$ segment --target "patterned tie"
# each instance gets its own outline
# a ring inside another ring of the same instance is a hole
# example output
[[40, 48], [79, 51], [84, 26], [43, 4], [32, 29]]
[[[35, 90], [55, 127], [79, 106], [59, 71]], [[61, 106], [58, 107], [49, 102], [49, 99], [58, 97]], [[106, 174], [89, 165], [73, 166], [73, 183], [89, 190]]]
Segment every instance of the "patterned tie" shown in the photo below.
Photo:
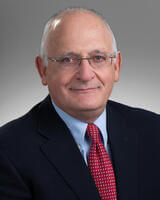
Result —
[[102, 200], [117, 200], [116, 189], [116, 187], [114, 173], [110, 159], [108, 154], [101, 140], [98, 127], [96, 125], [92, 124], [88, 124], [87, 131], [88, 136], [90, 137], [92, 142], [91, 145], [89, 154], [89, 158], [88, 163], [89, 169], [94, 180], [97, 188], [99, 192], [100, 196]]

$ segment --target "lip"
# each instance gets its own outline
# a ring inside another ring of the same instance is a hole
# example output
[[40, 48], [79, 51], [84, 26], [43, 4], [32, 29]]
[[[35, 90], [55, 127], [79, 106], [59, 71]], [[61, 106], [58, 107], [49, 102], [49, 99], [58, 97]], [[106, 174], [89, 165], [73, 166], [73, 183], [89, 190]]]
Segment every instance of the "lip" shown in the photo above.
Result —
[[84, 88], [86, 89], [82, 88], [83, 89], [79, 88], [79, 89], [70, 88], [71, 91], [83, 93], [93, 92], [97, 90], [98, 89], [100, 88], [98, 87], [94, 88]]

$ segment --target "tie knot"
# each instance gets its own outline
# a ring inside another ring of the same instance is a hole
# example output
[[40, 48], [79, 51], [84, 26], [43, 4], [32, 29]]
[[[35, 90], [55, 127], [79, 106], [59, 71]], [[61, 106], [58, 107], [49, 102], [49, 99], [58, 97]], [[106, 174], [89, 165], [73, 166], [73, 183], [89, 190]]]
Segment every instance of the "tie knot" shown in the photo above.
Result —
[[87, 133], [90, 138], [91, 138], [92, 142], [100, 143], [99, 142], [101, 141], [99, 133], [99, 131], [98, 127], [94, 124], [90, 123], [92, 124], [88, 124], [87, 129]]

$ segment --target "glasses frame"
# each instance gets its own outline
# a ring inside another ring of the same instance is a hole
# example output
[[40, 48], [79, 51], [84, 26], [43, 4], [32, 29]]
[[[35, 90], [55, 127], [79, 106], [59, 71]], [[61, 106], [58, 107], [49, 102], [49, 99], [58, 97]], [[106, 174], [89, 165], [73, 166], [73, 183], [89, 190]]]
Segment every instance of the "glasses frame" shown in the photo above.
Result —
[[[91, 66], [90, 59], [91, 61], [92, 57], [80, 57], [78, 58], [77, 56], [78, 65], [80, 65], [82, 60], [88, 60], [88, 62]], [[116, 52], [110, 53], [107, 52], [105, 55], [109, 55], [108, 56], [111, 60], [111, 65], [112, 63], [112, 59], [115, 59], [117, 57], [117, 53]], [[47, 57], [48, 60], [52, 62], [56, 62], [60, 63], [61, 62], [61, 58], [64, 58], [62, 57], [55, 58], [51, 57]]]

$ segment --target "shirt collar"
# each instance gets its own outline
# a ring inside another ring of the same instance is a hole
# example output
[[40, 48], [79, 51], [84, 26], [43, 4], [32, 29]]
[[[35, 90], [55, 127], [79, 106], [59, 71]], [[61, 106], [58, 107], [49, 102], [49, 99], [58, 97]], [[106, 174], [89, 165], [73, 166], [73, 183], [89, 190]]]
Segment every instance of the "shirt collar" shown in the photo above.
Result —
[[[83, 146], [85, 143], [85, 135], [87, 127], [88, 124], [82, 121], [72, 117], [62, 110], [57, 106], [55, 104], [52, 99], [52, 102], [53, 106], [58, 114], [65, 123], [69, 129], [74, 139], [77, 144]], [[95, 120], [94, 124], [98, 127], [101, 132], [104, 143], [104, 146], [107, 147], [107, 135], [106, 118], [106, 108], [105, 108], [102, 114]]]

